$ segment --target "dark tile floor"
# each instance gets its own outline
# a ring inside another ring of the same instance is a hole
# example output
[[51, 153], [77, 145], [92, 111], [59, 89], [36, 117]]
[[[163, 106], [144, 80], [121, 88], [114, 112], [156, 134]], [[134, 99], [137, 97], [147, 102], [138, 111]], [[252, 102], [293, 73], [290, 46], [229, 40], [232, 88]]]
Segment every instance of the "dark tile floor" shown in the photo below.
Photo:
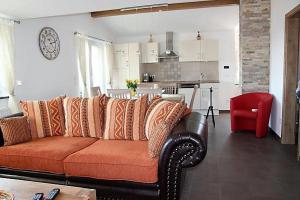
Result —
[[216, 118], [216, 129], [211, 126], [211, 121], [209, 121], [209, 129], [208, 152], [206, 157], [200, 165], [187, 171], [185, 183], [183, 189], [182, 200], [273, 200], [300, 200], [300, 165], [296, 160], [296, 145], [282, 145], [271, 136], [261, 139], [256, 139], [253, 133], [240, 133], [230, 134], [230, 125], [229, 114], [222, 114]]

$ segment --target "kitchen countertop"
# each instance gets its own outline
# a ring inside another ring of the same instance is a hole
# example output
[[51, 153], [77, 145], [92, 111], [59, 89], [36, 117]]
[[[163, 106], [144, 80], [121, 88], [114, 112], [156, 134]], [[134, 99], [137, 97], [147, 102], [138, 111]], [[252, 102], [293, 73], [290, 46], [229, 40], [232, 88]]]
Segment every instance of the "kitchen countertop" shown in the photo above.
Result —
[[185, 84], [194, 84], [201, 83], [199, 84], [204, 83], [219, 83], [219, 80], [199, 80], [189, 81], [179, 80], [177, 81], [162, 81], [146, 82], [142, 82], [139, 84], [153, 84], [166, 83], [170, 83]]

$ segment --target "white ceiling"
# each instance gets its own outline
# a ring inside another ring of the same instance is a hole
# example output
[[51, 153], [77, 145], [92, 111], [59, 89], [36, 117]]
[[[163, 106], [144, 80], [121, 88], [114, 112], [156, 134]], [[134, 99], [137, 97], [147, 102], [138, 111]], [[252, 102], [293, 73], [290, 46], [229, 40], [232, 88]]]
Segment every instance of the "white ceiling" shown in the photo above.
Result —
[[102, 10], [117, 9], [128, 7], [145, 5], [165, 3], [172, 3], [185, 2], [196, 1], [194, 0], [0, 0], [0, 13], [11, 17], [15, 19], [24, 19], [45, 17], [76, 14]]
[[130, 15], [118, 16], [102, 18], [96, 18], [99, 24], [103, 24], [116, 36], [125, 36], [142, 35], [146, 35], [150, 33], [155, 34], [159, 34], [164, 33], [167, 31], [171, 31], [183, 33], [195, 32], [198, 30], [202, 32], [218, 31], [225, 30], [235, 30], [239, 23], [239, 6], [226, 6], [228, 7], [204, 8], [198, 9], [184, 10], [165, 12], [147, 13], [135, 15]]

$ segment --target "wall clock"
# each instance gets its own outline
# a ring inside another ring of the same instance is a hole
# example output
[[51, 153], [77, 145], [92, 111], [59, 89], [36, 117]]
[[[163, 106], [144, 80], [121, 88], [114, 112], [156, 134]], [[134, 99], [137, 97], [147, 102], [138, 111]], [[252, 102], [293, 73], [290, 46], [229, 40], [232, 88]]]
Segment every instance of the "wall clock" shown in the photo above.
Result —
[[40, 32], [39, 37], [39, 45], [41, 52], [45, 58], [49, 59], [47, 60], [52, 60], [56, 58], [59, 54], [60, 50], [60, 42], [59, 37], [55, 30], [52, 28], [48, 27], [44, 27]]

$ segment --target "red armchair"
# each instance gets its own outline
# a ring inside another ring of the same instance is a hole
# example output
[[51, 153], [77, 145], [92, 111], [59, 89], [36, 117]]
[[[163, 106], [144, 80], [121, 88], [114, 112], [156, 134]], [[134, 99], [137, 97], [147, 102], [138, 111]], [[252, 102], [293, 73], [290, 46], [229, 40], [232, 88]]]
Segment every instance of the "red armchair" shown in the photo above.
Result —
[[[260, 138], [266, 136], [268, 130], [268, 126], [271, 109], [272, 105], [273, 97], [271, 94], [265, 93], [247, 93], [230, 99], [231, 128], [232, 132], [235, 132], [243, 130], [249, 130], [256, 131], [256, 137]], [[257, 109], [255, 111], [252, 109]]]

